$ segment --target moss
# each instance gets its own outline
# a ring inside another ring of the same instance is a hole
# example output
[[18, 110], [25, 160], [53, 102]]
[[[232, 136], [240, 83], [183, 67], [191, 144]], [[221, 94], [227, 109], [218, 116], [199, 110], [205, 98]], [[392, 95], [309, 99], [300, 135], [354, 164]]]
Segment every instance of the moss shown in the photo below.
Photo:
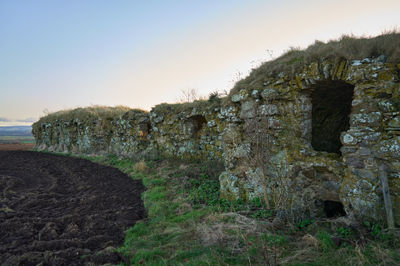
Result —
[[346, 62], [344, 61], [342, 61], [338, 66], [338, 68], [336, 72], [336, 76], [339, 80], [342, 77], [344, 69], [345, 69]]
[[383, 81], [389, 81], [394, 79], [395, 75], [389, 71], [384, 71], [386, 72], [382, 72], [378, 73], [378, 80]]

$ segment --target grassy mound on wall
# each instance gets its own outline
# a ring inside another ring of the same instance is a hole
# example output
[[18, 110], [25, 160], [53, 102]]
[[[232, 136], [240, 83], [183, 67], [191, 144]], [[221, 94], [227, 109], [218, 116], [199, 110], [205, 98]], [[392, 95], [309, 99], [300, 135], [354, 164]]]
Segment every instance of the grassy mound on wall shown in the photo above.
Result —
[[387, 63], [400, 63], [400, 33], [396, 31], [392, 31], [372, 38], [368, 37], [357, 38], [353, 36], [343, 35], [339, 40], [332, 40], [326, 43], [318, 41], [303, 50], [296, 48], [292, 48], [284, 54], [274, 60], [265, 62], [259, 67], [255, 69], [245, 78], [237, 82], [234, 87], [230, 92], [230, 96], [236, 93], [242, 88], [251, 89], [257, 89], [262, 83], [264, 78], [270, 76], [277, 75], [282, 72], [292, 78], [295, 73], [302, 69], [306, 65], [315, 62], [326, 60], [334, 62], [345, 60], [355, 60], [367, 58], [376, 58], [384, 54]]
[[132, 109], [128, 107], [122, 106], [111, 107], [103, 106], [91, 106], [93, 107], [78, 108], [70, 110], [64, 110], [48, 114], [46, 116], [42, 117], [36, 122], [32, 126], [33, 131], [39, 128], [41, 124], [45, 123], [49, 123], [56, 120], [62, 120], [66, 121], [76, 119], [83, 121], [88, 120], [92, 118], [99, 118], [107, 120], [108, 119], [113, 119], [123, 115]]
[[195, 108], [198, 109], [203, 110], [207, 108], [211, 109], [217, 107], [219, 107], [221, 102], [221, 98], [217, 97], [215, 97], [209, 96], [211, 97], [207, 100], [195, 100], [192, 102], [177, 103], [173, 104], [166, 103], [162, 103], [153, 107], [151, 112], [160, 113], [177, 113], [185, 111], [189, 111]]

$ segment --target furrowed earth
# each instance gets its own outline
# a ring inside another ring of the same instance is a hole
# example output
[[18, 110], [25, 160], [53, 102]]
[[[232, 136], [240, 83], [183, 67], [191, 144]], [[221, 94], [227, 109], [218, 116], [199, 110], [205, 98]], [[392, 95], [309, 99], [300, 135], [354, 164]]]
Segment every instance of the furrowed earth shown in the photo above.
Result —
[[0, 202], [0, 262], [4, 265], [73, 265], [119, 263], [126, 260], [114, 249], [123, 243], [125, 230], [134, 225], [136, 221], [145, 218], [145, 210], [140, 195], [144, 188], [141, 181], [131, 179], [125, 174], [114, 168], [104, 166], [82, 159], [29, 151], [0, 151], [0, 189], [1, 193]]
[[0, 143], [0, 151], [4, 151], [19, 150], [31, 150], [34, 146], [36, 144], [30, 143]]

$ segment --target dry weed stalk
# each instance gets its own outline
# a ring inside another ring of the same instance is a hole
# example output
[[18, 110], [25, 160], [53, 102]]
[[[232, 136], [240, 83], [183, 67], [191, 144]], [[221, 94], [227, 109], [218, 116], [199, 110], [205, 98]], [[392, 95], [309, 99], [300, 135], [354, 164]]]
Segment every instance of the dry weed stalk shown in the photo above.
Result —
[[269, 123], [269, 116], [259, 117], [261, 118], [247, 119], [245, 127], [245, 132], [250, 142], [250, 151], [247, 156], [246, 160], [250, 167], [254, 169], [259, 170], [260, 175], [259, 176], [263, 191], [263, 195], [266, 208], [270, 210], [270, 206], [267, 188], [267, 180], [269, 179], [267, 174], [269, 163], [270, 154], [271, 138], [270, 134], [268, 133]]
[[181, 90], [181, 95], [179, 99], [178, 98], [178, 102], [182, 103], [191, 102], [198, 100], [205, 100], [205, 98], [199, 95], [198, 90], [193, 88], [191, 89]]
[[[271, 163], [272, 151], [274, 149], [275, 141], [274, 130], [276, 130], [274, 122], [274, 111], [268, 110], [264, 110], [264, 112], [258, 112], [256, 104], [253, 111], [256, 116], [245, 121], [245, 135], [250, 146], [250, 151], [247, 155], [245, 160], [248, 168], [255, 170], [256, 174], [259, 178], [259, 183], [262, 187], [263, 195], [266, 208], [270, 209], [272, 205], [276, 209], [285, 209], [293, 204], [293, 197], [290, 193], [291, 180], [287, 176], [287, 172], [288, 166], [286, 162], [282, 161], [278, 164]], [[265, 103], [266, 108], [273, 108], [272, 105], [274, 98], [268, 98]], [[291, 139], [295, 130], [286, 132], [288, 135], [288, 139]]]

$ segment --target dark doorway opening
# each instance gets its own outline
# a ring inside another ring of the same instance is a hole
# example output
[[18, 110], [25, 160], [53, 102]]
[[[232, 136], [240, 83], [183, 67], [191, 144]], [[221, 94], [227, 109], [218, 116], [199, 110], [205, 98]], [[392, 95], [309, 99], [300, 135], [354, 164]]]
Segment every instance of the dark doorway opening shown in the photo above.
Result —
[[342, 216], [346, 216], [346, 212], [345, 211], [342, 203], [337, 201], [333, 201], [328, 200], [324, 201], [324, 212], [327, 218], [330, 218]]
[[351, 110], [351, 104], [353, 96], [354, 86], [342, 81], [323, 81], [314, 85], [312, 96], [312, 141], [311, 143], [313, 148], [318, 151], [324, 151], [334, 153], [341, 155], [340, 149], [342, 145], [340, 141], [340, 133], [349, 129], [349, 117]]

